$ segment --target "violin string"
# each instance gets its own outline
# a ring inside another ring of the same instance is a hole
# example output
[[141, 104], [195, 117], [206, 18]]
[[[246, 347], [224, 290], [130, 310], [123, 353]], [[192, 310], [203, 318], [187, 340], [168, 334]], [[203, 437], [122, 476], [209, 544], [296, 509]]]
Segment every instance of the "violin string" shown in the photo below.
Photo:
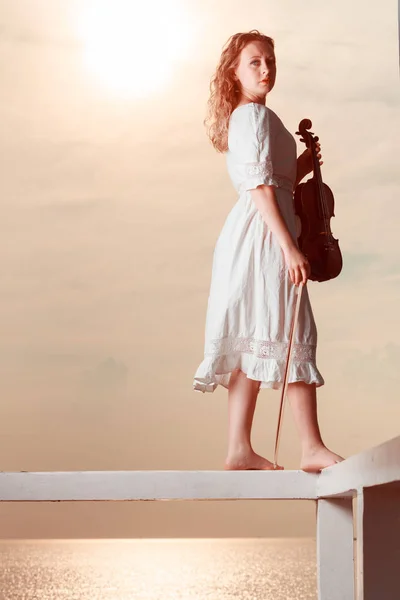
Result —
[[[321, 177], [318, 177], [317, 184], [319, 189], [319, 193], [321, 200], [321, 204], [323, 215], [324, 224], [326, 230], [329, 230], [328, 211], [324, 188], [322, 184]], [[310, 133], [313, 144], [314, 171], [316, 172], [319, 167], [318, 158], [315, 149], [314, 143], [316, 143], [311, 133]]]

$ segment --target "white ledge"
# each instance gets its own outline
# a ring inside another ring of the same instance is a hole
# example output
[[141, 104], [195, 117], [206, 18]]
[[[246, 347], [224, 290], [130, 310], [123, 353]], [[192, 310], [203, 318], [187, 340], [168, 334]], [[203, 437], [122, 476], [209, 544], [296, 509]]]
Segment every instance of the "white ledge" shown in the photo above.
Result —
[[322, 470], [317, 482], [317, 497], [326, 497], [354, 493], [364, 488], [400, 481], [400, 436], [396, 437], [377, 446], [352, 456], [332, 467]]
[[131, 500], [135, 501], [168, 500], [221, 500], [254, 499], [316, 499], [316, 481], [318, 476], [300, 471], [83, 471], [79, 472], [32, 472], [0, 473], [0, 501], [62, 501], [75, 500], [84, 501]]
[[44, 472], [0, 472], [0, 501], [143, 501], [166, 500], [228, 500], [283, 499], [312, 500], [334, 497], [352, 497], [362, 488], [400, 481], [400, 436], [376, 447], [355, 455], [336, 465], [323, 470], [319, 475], [294, 470], [274, 471], [102, 471]]

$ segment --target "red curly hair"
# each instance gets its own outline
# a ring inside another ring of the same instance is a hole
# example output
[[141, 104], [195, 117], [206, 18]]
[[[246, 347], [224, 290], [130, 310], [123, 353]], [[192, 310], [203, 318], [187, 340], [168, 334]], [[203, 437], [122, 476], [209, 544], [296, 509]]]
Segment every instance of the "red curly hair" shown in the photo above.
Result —
[[213, 76], [210, 83], [210, 96], [207, 103], [208, 109], [204, 124], [207, 130], [207, 134], [213, 146], [218, 152], [223, 153], [228, 150], [228, 131], [229, 119], [231, 114], [238, 104], [238, 94], [239, 90], [234, 79], [234, 72], [238, 65], [242, 49], [249, 43], [254, 41], [258, 41], [268, 44], [274, 48], [274, 40], [256, 30], [252, 30], [247, 33], [238, 33], [231, 36], [226, 43], [221, 55], [219, 63]]

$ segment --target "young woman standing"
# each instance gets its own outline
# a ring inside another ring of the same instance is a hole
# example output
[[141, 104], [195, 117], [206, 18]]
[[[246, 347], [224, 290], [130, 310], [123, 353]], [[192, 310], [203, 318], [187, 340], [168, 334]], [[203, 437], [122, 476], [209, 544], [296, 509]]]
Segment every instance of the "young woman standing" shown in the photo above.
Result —
[[[294, 189], [301, 179], [313, 169], [309, 149], [297, 158], [295, 140], [275, 112], [266, 106], [266, 98], [275, 85], [276, 69], [274, 41], [255, 30], [232, 36], [223, 51], [212, 83], [209, 101], [208, 134], [215, 150], [226, 154], [228, 172], [238, 195], [237, 201], [228, 215], [215, 246], [206, 322], [204, 359], [195, 373], [193, 386], [196, 391], [213, 392], [219, 384], [227, 388], [229, 405], [228, 446], [225, 469], [273, 469], [273, 463], [254, 452], [251, 443], [251, 429], [259, 388], [279, 389], [282, 385], [292, 317], [295, 304], [296, 285], [306, 284], [310, 271], [309, 263], [298, 247], [293, 197]], [[314, 473], [344, 459], [324, 446], [317, 421], [316, 388], [325, 384], [316, 364], [317, 331], [307, 289], [303, 288], [288, 384], [288, 396], [300, 436], [302, 448], [301, 469]]]

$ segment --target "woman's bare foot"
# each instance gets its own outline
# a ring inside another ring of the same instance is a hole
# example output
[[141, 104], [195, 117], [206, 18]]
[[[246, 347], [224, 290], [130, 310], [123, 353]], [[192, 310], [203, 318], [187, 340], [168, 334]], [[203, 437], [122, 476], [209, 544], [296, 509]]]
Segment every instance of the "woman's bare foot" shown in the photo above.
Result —
[[[248, 450], [244, 451], [238, 451], [228, 456], [224, 466], [225, 470], [274, 470], [274, 466], [273, 463], [257, 454], [252, 450]], [[276, 470], [283, 470], [282, 466], [277, 465]]]
[[311, 473], [316, 473], [327, 467], [331, 466], [344, 460], [344, 458], [339, 455], [332, 452], [326, 447], [323, 444], [303, 451], [300, 467], [301, 470]]

